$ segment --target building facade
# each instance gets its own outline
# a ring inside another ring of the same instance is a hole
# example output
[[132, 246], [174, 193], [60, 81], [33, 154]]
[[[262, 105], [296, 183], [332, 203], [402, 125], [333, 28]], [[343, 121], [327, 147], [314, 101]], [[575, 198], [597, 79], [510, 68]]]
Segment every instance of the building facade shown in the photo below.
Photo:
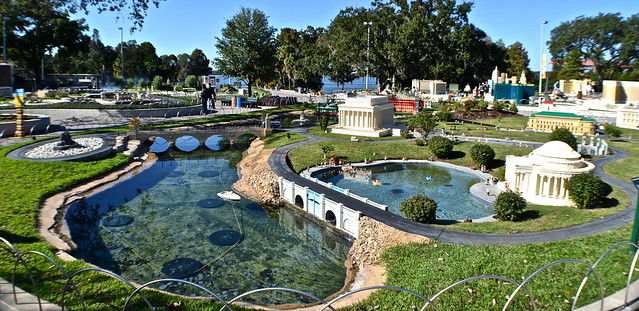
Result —
[[527, 125], [528, 129], [535, 131], [547, 132], [551, 132], [558, 128], [565, 128], [569, 130], [574, 134], [582, 135], [583, 134], [594, 135], [596, 127], [596, 120], [582, 117], [572, 113], [543, 111], [541, 112], [535, 113], [530, 116]]
[[616, 124], [618, 127], [632, 129], [639, 129], [639, 106], [631, 106], [629, 105], [617, 111], [617, 117]]
[[584, 161], [580, 155], [564, 142], [558, 141], [551, 141], [536, 149], [527, 156], [519, 157], [511, 155], [506, 156], [505, 187], [519, 193], [529, 202], [535, 204], [559, 206], [568, 206], [572, 205], [566, 186], [567, 182], [573, 175], [592, 172], [595, 168], [594, 164]]
[[394, 104], [388, 102], [387, 96], [367, 96], [365, 97], [350, 97], [345, 99], [345, 103], [338, 105], [338, 124], [330, 127], [330, 132], [335, 133], [353, 135], [357, 135], [373, 137], [388, 136], [392, 134], [391, 126], [393, 125]]

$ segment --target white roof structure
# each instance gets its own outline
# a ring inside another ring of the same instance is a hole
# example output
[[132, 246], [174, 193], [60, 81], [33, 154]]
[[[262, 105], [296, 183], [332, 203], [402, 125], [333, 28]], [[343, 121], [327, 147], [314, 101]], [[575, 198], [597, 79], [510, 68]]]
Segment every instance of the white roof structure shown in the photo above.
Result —
[[524, 198], [531, 203], [547, 205], [567, 206], [571, 205], [566, 188], [567, 180], [574, 175], [584, 173], [591, 173], [595, 168], [594, 164], [583, 160], [581, 155], [564, 142], [558, 141], [551, 141], [536, 149], [527, 156], [519, 157], [510, 155], [506, 157], [506, 172], [507, 188], [521, 193]]

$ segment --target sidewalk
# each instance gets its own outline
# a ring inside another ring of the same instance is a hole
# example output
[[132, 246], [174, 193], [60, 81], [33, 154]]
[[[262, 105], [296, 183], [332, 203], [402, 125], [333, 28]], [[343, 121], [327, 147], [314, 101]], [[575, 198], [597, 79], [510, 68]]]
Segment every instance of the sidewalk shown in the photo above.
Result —
[[[22, 289], [16, 288], [17, 298], [18, 303], [15, 303], [13, 292], [12, 284], [8, 281], [0, 278], [0, 310], [5, 311], [40, 311], [37, 298], [29, 293], [24, 292]], [[43, 300], [41, 310], [46, 311], [57, 311], [61, 309], [61, 307]]]

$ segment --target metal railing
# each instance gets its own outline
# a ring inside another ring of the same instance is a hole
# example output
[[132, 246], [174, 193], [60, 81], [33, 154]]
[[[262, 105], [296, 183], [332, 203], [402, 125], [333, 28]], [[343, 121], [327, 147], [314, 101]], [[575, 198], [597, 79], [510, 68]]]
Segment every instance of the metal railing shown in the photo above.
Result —
[[[267, 292], [289, 292], [308, 298], [321, 308], [320, 310], [335, 310], [334, 306], [337, 302], [357, 293], [382, 289], [404, 292], [419, 299], [423, 304], [419, 310], [426, 310], [429, 306], [436, 310], [441, 310], [437, 304], [437, 300], [443, 295], [457, 289], [467, 283], [478, 280], [495, 280], [492, 286], [512, 284], [517, 286], [507, 298], [502, 310], [512, 309], [512, 302], [519, 292], [523, 291], [526, 298], [532, 302], [527, 307], [537, 311], [537, 301], [535, 293], [526, 288], [527, 284], [541, 273], [555, 266], [572, 264], [585, 267], [588, 271], [583, 278], [573, 299], [571, 310], [575, 310], [586, 283], [594, 274], [596, 278], [599, 292], [595, 307], [599, 305], [597, 309], [604, 310], [605, 296], [605, 290], [601, 275], [596, 271], [600, 264], [613, 250], [626, 246], [630, 246], [636, 249], [637, 245], [630, 242], [621, 242], [614, 245], [602, 254], [595, 263], [591, 265], [583, 261], [572, 259], [559, 260], [546, 265], [531, 274], [520, 282], [504, 276], [490, 275], [475, 276], [458, 281], [448, 286], [429, 298], [413, 290], [391, 286], [373, 286], [356, 289], [339, 295], [330, 301], [326, 301], [312, 294], [295, 289], [276, 287], [257, 289], [239, 295], [227, 301], [214, 292], [203, 286], [183, 279], [159, 279], [137, 286], [114, 272], [99, 268], [88, 268], [80, 270], [71, 275], [54, 259], [40, 252], [34, 251], [28, 251], [21, 253], [14, 245], [0, 236], [0, 240], [4, 245], [4, 249], [12, 254], [14, 259], [12, 279], [13, 287], [13, 299], [16, 305], [20, 303], [16, 294], [15, 280], [17, 266], [23, 266], [34, 289], [32, 294], [37, 297], [39, 309], [42, 310], [42, 303], [34, 273], [28, 265], [27, 257], [35, 256], [44, 258], [51, 263], [50, 267], [56, 267], [65, 278], [60, 300], [61, 310], [65, 310], [67, 288], [71, 287], [78, 297], [83, 309], [87, 311], [87, 303], [82, 295], [78, 285], [73, 279], [78, 275], [93, 272], [105, 274], [127, 285], [131, 290], [127, 297], [122, 297], [124, 302], [122, 310], [127, 310], [131, 301], [135, 296], [139, 295], [151, 310], [155, 309], [153, 303], [146, 297], [142, 291], [154, 284], [172, 282], [194, 287], [209, 294], [210, 301], [216, 301], [222, 304], [221, 310], [233, 310], [233, 304], [253, 294]], [[628, 306], [638, 297], [630, 297], [630, 287], [639, 254], [636, 250], [628, 270], [626, 284], [620, 293], [624, 295], [623, 303], [615, 308]], [[502, 297], [483, 297], [487, 299], [493, 299]]]

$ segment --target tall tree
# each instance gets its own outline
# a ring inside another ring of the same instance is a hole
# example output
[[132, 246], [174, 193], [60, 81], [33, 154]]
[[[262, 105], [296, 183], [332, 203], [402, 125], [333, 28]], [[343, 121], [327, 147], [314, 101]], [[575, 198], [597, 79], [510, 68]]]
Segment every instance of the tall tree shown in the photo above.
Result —
[[210, 61], [201, 49], [195, 49], [191, 54], [189, 60], [189, 64], [190, 74], [198, 76], [208, 75], [212, 72], [212, 68], [210, 66]]
[[520, 42], [515, 42], [508, 47], [506, 51], [505, 59], [506, 65], [507, 63], [506, 72], [511, 76], [515, 76], [519, 77], [523, 71], [527, 77], [531, 77], [531, 73], [528, 67], [530, 62], [528, 57], [528, 53]]
[[7, 26], [7, 41], [13, 43], [8, 46], [8, 58], [21, 67], [26, 68], [36, 81], [40, 81], [40, 72], [45, 54], [50, 53], [59, 48], [86, 50], [87, 37], [81, 33], [87, 29], [83, 19], [72, 21], [67, 13], [59, 11], [55, 2], [28, 0], [17, 0], [14, 5], [7, 7], [7, 1], [3, 1], [2, 9], [9, 17], [6, 22]]
[[275, 77], [276, 51], [274, 40], [275, 28], [269, 26], [267, 16], [261, 11], [256, 9], [242, 8], [239, 12], [226, 22], [226, 26], [221, 30], [222, 38], [216, 37], [216, 47], [220, 56], [214, 60], [217, 67], [226, 75], [239, 77], [245, 80], [248, 86], [249, 97], [252, 95], [252, 86], [256, 80], [269, 81]]
[[570, 51], [563, 60], [563, 64], [557, 64], [557, 80], [564, 80], [579, 79], [583, 77], [583, 64], [582, 55], [579, 50], [575, 48]]
[[549, 50], [552, 55], [555, 62], [562, 63], [567, 54], [574, 49], [579, 50], [584, 59], [592, 61], [594, 65], [593, 70], [598, 81], [600, 83], [605, 79], [609, 79], [617, 72], [621, 69], [621, 52], [622, 42], [627, 25], [619, 13], [611, 14], [612, 13], [605, 14], [601, 13], [594, 17], [589, 17], [579, 16], [575, 20], [562, 23], [551, 31]]

